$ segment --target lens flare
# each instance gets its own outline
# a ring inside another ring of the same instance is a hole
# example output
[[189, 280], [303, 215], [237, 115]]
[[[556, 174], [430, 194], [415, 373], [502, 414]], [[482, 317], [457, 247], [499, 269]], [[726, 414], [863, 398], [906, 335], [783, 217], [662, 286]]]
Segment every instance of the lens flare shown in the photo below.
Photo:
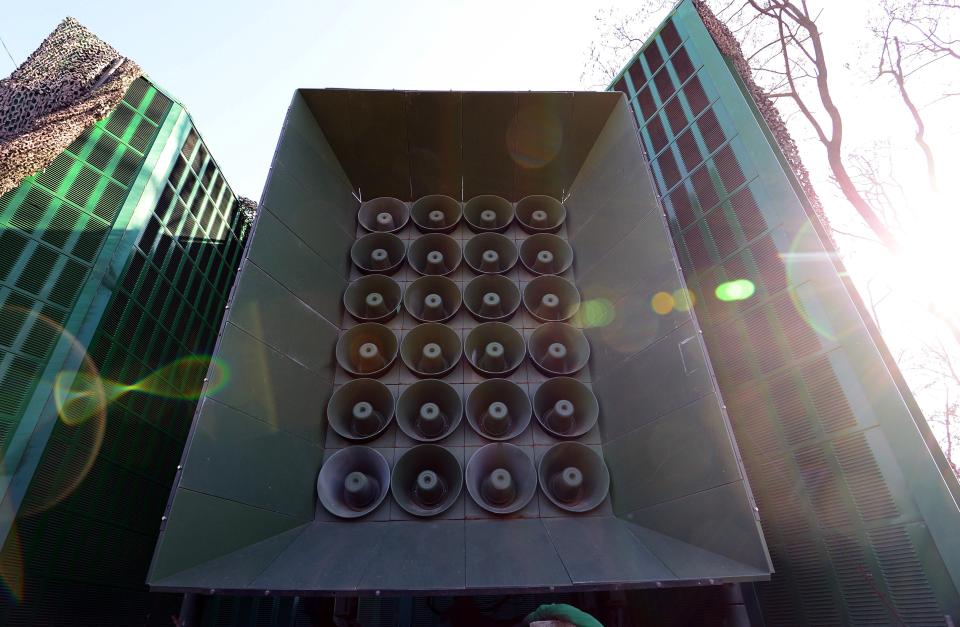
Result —
[[605, 327], [611, 324], [616, 317], [616, 312], [613, 304], [609, 299], [603, 298], [597, 298], [584, 301], [571, 322], [576, 326], [580, 328], [590, 328]]
[[[17, 318], [24, 327], [46, 326], [59, 343], [67, 347], [62, 362], [78, 369], [73, 373], [81, 375], [76, 402], [68, 403], [61, 414], [57, 391], [57, 382], [44, 377], [37, 381], [37, 393], [44, 394], [44, 389], [51, 390], [66, 439], [75, 444], [68, 454], [60, 448], [51, 448], [41, 459], [41, 464], [48, 463], [57, 464], [58, 470], [53, 480], [32, 484], [19, 514], [25, 517], [48, 509], [71, 494], [90, 471], [101, 447], [106, 429], [106, 407], [104, 390], [99, 384], [99, 374], [96, 366], [77, 339], [58, 323], [47, 317], [27, 308], [5, 305], [0, 312], [0, 316]], [[5, 568], [0, 576], [12, 594], [16, 595], [22, 576], [16, 574], [12, 568]], [[15, 554], [5, 555], [3, 559], [8, 566], [18, 559], [19, 551], [13, 549]], [[60, 458], [50, 457], [56, 450], [61, 452]]]
[[753, 282], [747, 279], [739, 279], [722, 283], [716, 287], [715, 294], [718, 299], [726, 302], [746, 300], [755, 294], [755, 286]]
[[[787, 283], [787, 291], [797, 312], [807, 325], [819, 335], [827, 340], [836, 341], [836, 336], [828, 320], [825, 319], [825, 311], [820, 314], [819, 320], [804, 303], [798, 290], [804, 282], [804, 266], [813, 267], [814, 272], [820, 270], [814, 266], [825, 264], [832, 264], [828, 254], [820, 250], [820, 244], [811, 224], [805, 223], [798, 230], [792, 242], [788, 253], [780, 255], [784, 264]], [[804, 242], [810, 238], [817, 244], [808, 246]]]
[[529, 169], [541, 168], [550, 163], [560, 151], [563, 141], [563, 126], [557, 114], [547, 106], [525, 106], [519, 110], [508, 128], [505, 140], [507, 149], [511, 157], [517, 165]]
[[662, 291], [655, 293], [651, 300], [651, 306], [654, 312], [660, 315], [666, 315], [673, 311], [675, 304], [673, 296], [670, 293]]
[[695, 295], [691, 290], [684, 288], [673, 291], [672, 296], [675, 310], [685, 312], [691, 310], [695, 303]]
[[99, 412], [104, 411], [109, 403], [128, 393], [135, 392], [176, 399], [195, 400], [200, 397], [205, 381], [209, 395], [222, 389], [229, 380], [229, 369], [221, 360], [199, 355], [191, 355], [179, 359], [161, 368], [132, 384], [126, 384], [101, 378], [96, 372], [62, 372], [57, 375], [54, 387], [54, 396], [60, 418], [64, 423], [72, 426], [82, 424]]

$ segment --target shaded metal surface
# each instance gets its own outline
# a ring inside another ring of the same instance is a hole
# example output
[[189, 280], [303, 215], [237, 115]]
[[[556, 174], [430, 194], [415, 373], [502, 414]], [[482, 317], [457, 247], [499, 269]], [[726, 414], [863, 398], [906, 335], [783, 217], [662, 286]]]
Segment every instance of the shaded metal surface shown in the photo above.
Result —
[[[229, 488], [226, 472], [204, 494], [178, 487], [149, 581], [157, 589], [269, 590], [285, 594], [459, 592], [635, 587], [766, 578], [770, 566], [752, 509], [735, 450], [698, 344], [675, 329], [697, 330], [691, 315], [648, 320], [644, 280], [682, 286], [664, 223], [640, 220], [658, 206], [626, 106], [613, 94], [419, 94], [309, 89], [293, 99], [253, 240], [274, 215], [303, 239], [332, 272], [329, 284], [292, 282], [286, 295], [272, 283], [283, 284], [286, 272], [262, 271], [247, 260], [219, 353], [247, 355], [225, 397], [248, 406], [254, 420], [278, 426], [272, 438], [313, 469], [345, 446], [316, 411], [311, 431], [309, 404], [325, 403], [335, 380], [341, 386], [349, 375], [335, 369], [334, 344], [359, 326], [339, 311], [340, 297], [350, 277], [349, 250], [357, 234], [356, 198], [392, 195], [409, 201], [434, 192], [461, 199], [488, 192], [516, 200], [535, 193], [567, 198], [560, 268], [582, 288], [584, 303], [571, 321], [598, 345], [589, 367], [576, 376], [598, 391], [600, 419], [581, 439], [609, 462], [612, 492], [588, 513], [577, 515], [562, 510], [536, 489], [510, 519], [497, 518], [465, 494], [435, 519], [417, 520], [390, 498], [360, 521], [340, 522], [316, 504], [315, 496], [274, 466], [276, 459], [249, 460], [258, 484]], [[509, 445], [525, 458], [535, 487], [537, 463], [556, 439], [531, 420], [530, 398], [544, 379], [525, 358], [525, 337], [539, 324], [526, 313], [517, 313], [510, 322], [476, 326], [463, 311], [457, 328], [466, 338], [467, 357], [501, 329], [512, 352], [502, 374], [519, 381], [527, 426]], [[558, 122], [564, 139], [557, 153], [538, 165], [510, 126], [529, 122], [547, 140]], [[468, 469], [487, 441], [462, 424], [438, 443]], [[393, 425], [367, 444], [393, 465], [416, 443]], [[383, 381], [397, 391], [417, 380], [402, 364], [383, 374]], [[263, 389], [277, 385], [292, 397], [268, 402], [236, 388]], [[484, 379], [462, 361], [452, 375], [462, 389]], [[694, 519], [676, 532], [656, 515], [672, 509]], [[261, 262], [278, 269], [286, 253], [268, 237], [261, 245], [274, 254]], [[496, 564], [481, 554], [493, 541], [515, 557]], [[424, 344], [414, 331], [429, 328], [429, 323], [392, 329], [409, 344]], [[653, 451], [640, 469], [623, 452], [641, 444]], [[637, 241], [625, 254], [610, 244], [618, 234], [636, 232]], [[723, 512], [708, 508], [713, 487], [721, 487], [728, 504]], [[427, 106], [438, 116], [433, 126], [403, 102]], [[615, 304], [628, 294], [634, 305], [605, 316], [604, 302]], [[631, 361], [632, 380], [618, 384], [622, 361]], [[440, 126], [459, 119], [463, 131], [448, 136]], [[236, 565], [245, 558], [264, 566], [257, 574]], [[673, 428], [670, 413], [688, 412], [692, 417]], [[197, 464], [201, 449], [189, 450], [184, 464]], [[403, 284], [417, 276], [410, 267], [397, 274]], [[453, 275], [463, 285], [471, 275], [465, 266]], [[488, 495], [508, 488], [498, 480], [487, 486]], [[430, 161], [437, 154], [460, 155], [445, 163]], [[661, 397], [657, 411], [642, 404], [650, 397]], [[522, 268], [513, 268], [510, 277], [534, 278]], [[448, 175], [463, 185], [460, 193], [444, 182]], [[238, 528], [212, 538], [227, 523]], [[366, 163], [363, 155], [375, 148], [378, 156]], [[269, 488], [285, 492], [283, 498], [270, 497]], [[644, 347], [663, 348], [640, 358]], [[286, 409], [270, 414], [272, 402]], [[459, 242], [471, 236], [463, 226]], [[715, 540], [726, 533], [726, 546]]]
[[[748, 473], [776, 571], [770, 583], [756, 586], [756, 595], [768, 624], [943, 624], [960, 616], [960, 512], [957, 502], [960, 489], [896, 365], [818, 221], [816, 199], [807, 197], [784, 152], [735, 69], [743, 61], [722, 55], [711, 35], [730, 51], [730, 35], [704, 23], [696, 2], [682, 1], [611, 85], [626, 95], [648, 155], [675, 244]], [[714, 297], [717, 287], [730, 280], [749, 280], [757, 291], [745, 301], [723, 302]], [[657, 512], [666, 521], [680, 510]], [[796, 159], [793, 146], [785, 146], [789, 158]], [[772, 119], [778, 138], [784, 130]]]

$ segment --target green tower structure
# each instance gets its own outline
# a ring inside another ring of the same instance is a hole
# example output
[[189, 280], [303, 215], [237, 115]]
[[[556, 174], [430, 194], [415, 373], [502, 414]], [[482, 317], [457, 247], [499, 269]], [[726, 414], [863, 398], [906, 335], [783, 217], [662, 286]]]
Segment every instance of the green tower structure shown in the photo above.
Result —
[[[761, 611], [755, 622], [770, 625], [882, 624], [951, 625], [960, 617], [960, 513], [957, 506], [958, 484], [874, 324], [848, 279], [817, 216], [816, 201], [794, 156], [781, 149], [782, 121], [762, 115], [752, 94], [756, 93], [733, 34], [699, 2], [682, 0], [610, 86], [628, 98], [656, 182], [686, 282], [695, 295], [695, 307], [757, 505], [775, 572], [769, 582], [749, 584]], [[729, 298], [730, 285], [746, 287], [738, 299]]]
[[[68, 145], [0, 196], [0, 481], [0, 581], [5, 589], [0, 610], [0, 625], [167, 625], [181, 603], [178, 595], [150, 595], [144, 583], [163, 510], [192, 419], [196, 393], [204, 377], [245, 240], [245, 207], [224, 179], [185, 109], [124, 59], [72, 20], [66, 20], [3, 86], [17, 106], [26, 109], [57, 95], [48, 85], [62, 86], [78, 63], [89, 63], [95, 72], [78, 80], [85, 90], [36, 124], [22, 123], [32, 147], [21, 150], [18, 166], [62, 143]], [[47, 68], [59, 49], [72, 51]], [[110, 102], [110, 89], [123, 99]], [[7, 136], [9, 148], [20, 138]]]

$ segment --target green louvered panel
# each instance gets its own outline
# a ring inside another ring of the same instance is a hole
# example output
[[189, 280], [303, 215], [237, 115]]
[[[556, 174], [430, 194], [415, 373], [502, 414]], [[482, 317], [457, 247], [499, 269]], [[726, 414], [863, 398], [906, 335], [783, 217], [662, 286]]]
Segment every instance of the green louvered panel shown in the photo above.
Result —
[[[684, 275], [696, 298], [696, 309], [755, 496], [776, 572], [770, 583], [756, 585], [767, 624], [945, 624], [944, 615], [958, 608], [957, 591], [948, 579], [911, 495], [903, 489], [903, 476], [889, 454], [900, 443], [888, 441], [869, 413], [853, 409], [870, 390], [853, 372], [867, 365], [844, 338], [825, 333], [798, 302], [809, 287], [790, 279], [788, 265], [796, 232], [814, 232], [776, 150], [766, 138], [730, 64], [721, 56], [691, 2], [682, 2], [611, 86], [626, 95], [636, 115], [640, 138], [652, 167]], [[746, 278], [757, 286], [754, 297], [738, 302], [725, 302], [714, 296], [718, 284]], [[853, 307], [841, 298], [825, 304], [830, 307]]]
[[[176, 157], [175, 164], [122, 272], [86, 352], [104, 379], [129, 385], [150, 376], [161, 377], [169, 395], [128, 392], [108, 403], [102, 440], [93, 448], [91, 430], [57, 423], [29, 488], [22, 511], [39, 512], [26, 516], [20, 527], [24, 563], [28, 565], [25, 594], [31, 600], [6, 617], [0, 611], [0, 624], [21, 619], [33, 607], [66, 607], [58, 595], [105, 594], [111, 599], [109, 608], [84, 605], [75, 624], [93, 624], [108, 617], [116, 624], [142, 624], [149, 616], [153, 624], [168, 624], [178, 605], [174, 595], [149, 595], [144, 583], [161, 517], [196, 405], [187, 390], [196, 389], [204, 372], [175, 375], [162, 367], [186, 356], [211, 353], [244, 246], [246, 225], [240, 205], [192, 127]], [[272, 599], [249, 611], [274, 612]], [[89, 465], [79, 484], [71, 489], [71, 481]], [[173, 608], [159, 617], [151, 614], [159, 607]], [[99, 547], [80, 555], [74, 547]], [[127, 130], [140, 123], [131, 117]], [[144, 99], [143, 107], [148, 115], [151, 105]], [[55, 502], [58, 493], [68, 496]]]
[[140, 168], [171, 101], [142, 79], [138, 79], [109, 117], [88, 128], [43, 171], [24, 180], [20, 186], [0, 198], [0, 319], [0, 451], [1, 455], [22, 416], [39, 376], [66, 320]]

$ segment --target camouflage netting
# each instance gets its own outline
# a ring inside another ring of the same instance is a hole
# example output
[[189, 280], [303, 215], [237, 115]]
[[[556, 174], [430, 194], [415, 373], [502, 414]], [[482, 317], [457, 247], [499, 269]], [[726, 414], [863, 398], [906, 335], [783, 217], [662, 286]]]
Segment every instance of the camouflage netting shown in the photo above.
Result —
[[237, 199], [240, 206], [244, 214], [246, 220], [248, 224], [251, 224], [257, 211], [258, 206], [258, 202], [244, 196], [238, 196]]
[[816, 215], [824, 227], [825, 232], [829, 233], [829, 221], [824, 212], [823, 207], [811, 182], [809, 174], [801, 159], [798, 148], [772, 100], [763, 89], [756, 84], [739, 42], [727, 25], [720, 20], [716, 16], [703, 0], [692, 1], [713, 40], [722, 54], [729, 58], [738, 74], [750, 93], [761, 115], [778, 143], [781, 150], [798, 180]]
[[0, 81], [0, 195], [15, 188], [24, 178], [45, 168], [90, 125], [103, 118], [121, 101], [131, 83], [143, 73], [135, 63], [121, 55], [72, 18], [66, 18], [42, 43], [38, 49], [9, 77]]

